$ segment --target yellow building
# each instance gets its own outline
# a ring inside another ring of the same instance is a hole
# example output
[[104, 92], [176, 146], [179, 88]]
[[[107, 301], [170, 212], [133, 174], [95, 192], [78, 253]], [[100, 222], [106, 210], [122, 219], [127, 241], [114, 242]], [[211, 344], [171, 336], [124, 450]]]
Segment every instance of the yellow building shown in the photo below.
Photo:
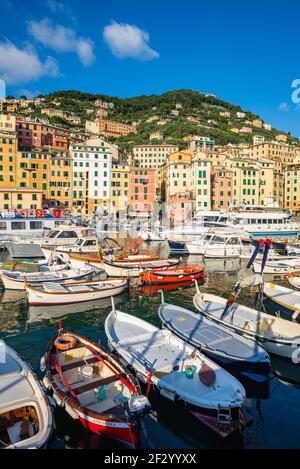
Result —
[[50, 159], [51, 153], [48, 151], [36, 150], [34, 151], [18, 151], [16, 161], [16, 180], [17, 186], [25, 188], [31, 188], [41, 190], [43, 193], [43, 200], [49, 199], [50, 164]]
[[284, 169], [284, 208], [288, 209], [295, 214], [299, 214], [300, 210], [300, 164], [295, 165], [286, 165]]
[[15, 187], [6, 187], [2, 186], [0, 189], [0, 210], [28, 209], [37, 209], [42, 207], [42, 191], [29, 188]]
[[285, 163], [293, 163], [296, 156], [296, 148], [290, 145], [285, 144], [281, 143], [267, 142], [258, 145], [254, 145], [250, 147], [247, 151], [250, 157], [259, 161], [262, 158], [278, 159]]
[[233, 160], [227, 160], [226, 164], [233, 172], [233, 193], [234, 199], [236, 203], [246, 203], [250, 205], [258, 205], [260, 198], [260, 193], [259, 189], [260, 185], [260, 168], [254, 160], [243, 158], [237, 158]]
[[72, 188], [73, 180], [72, 160], [69, 152], [53, 152], [50, 157], [49, 178], [49, 187], [47, 204], [51, 207], [67, 208], [71, 208], [73, 204], [73, 192]]
[[112, 165], [111, 171], [110, 188], [110, 212], [126, 211], [128, 206], [130, 205], [130, 166], [124, 165]]
[[15, 135], [7, 132], [0, 132], [0, 187], [14, 187], [18, 185], [16, 179], [16, 162], [17, 144], [17, 140]]

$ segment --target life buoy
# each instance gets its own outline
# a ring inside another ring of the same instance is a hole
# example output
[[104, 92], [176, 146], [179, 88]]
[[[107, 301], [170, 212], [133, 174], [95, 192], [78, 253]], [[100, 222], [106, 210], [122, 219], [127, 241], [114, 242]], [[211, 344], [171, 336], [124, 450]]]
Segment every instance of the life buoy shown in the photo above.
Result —
[[45, 209], [36, 209], [36, 218], [43, 218], [45, 213], [44, 210]]
[[58, 209], [54, 209], [52, 213], [54, 218], [60, 218], [61, 216], [61, 211]]
[[54, 342], [55, 347], [60, 350], [64, 351], [69, 350], [74, 348], [76, 344], [76, 340], [73, 336], [66, 334], [64, 334], [57, 337]]

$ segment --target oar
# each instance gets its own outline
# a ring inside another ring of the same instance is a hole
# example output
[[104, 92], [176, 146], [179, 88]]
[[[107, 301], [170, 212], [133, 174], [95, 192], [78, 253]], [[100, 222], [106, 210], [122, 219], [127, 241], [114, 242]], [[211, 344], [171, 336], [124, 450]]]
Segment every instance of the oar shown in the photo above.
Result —
[[[232, 293], [229, 294], [226, 304], [221, 316], [222, 320], [228, 312], [229, 309], [236, 300], [240, 292], [241, 288], [241, 282], [237, 282], [237, 283], [234, 288]], [[250, 270], [261, 248], [264, 244], [264, 240], [262, 238], [257, 245], [250, 259], [247, 264], [245, 270]]]

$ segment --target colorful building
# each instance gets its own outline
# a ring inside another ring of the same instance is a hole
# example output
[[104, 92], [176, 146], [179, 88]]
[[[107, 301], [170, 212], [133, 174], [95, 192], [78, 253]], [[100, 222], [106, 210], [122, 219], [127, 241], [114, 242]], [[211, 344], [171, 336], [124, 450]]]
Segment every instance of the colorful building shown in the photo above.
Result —
[[234, 202], [233, 185], [233, 178], [234, 174], [233, 171], [225, 166], [219, 165], [221, 166], [212, 166], [211, 171], [211, 208], [214, 210], [228, 209]]
[[118, 212], [122, 211], [124, 212], [127, 210], [131, 200], [130, 187], [131, 172], [130, 167], [126, 165], [117, 164], [112, 166], [111, 170], [110, 191], [110, 212]]
[[70, 151], [72, 160], [73, 174], [73, 209], [82, 213], [89, 213], [105, 207], [109, 207], [110, 199], [110, 179], [112, 163], [112, 156], [103, 139], [99, 138], [91, 138], [83, 144], [78, 144], [71, 147]]
[[157, 199], [156, 192], [156, 188], [157, 184], [156, 179], [156, 175], [157, 171], [154, 169], [147, 169], [135, 167], [131, 167], [130, 174], [130, 208], [132, 213], [135, 212], [136, 214], [146, 212], [146, 211], [151, 212], [153, 211], [154, 205]]
[[42, 207], [42, 191], [30, 188], [18, 187], [8, 187], [0, 186], [0, 210], [10, 211], [14, 210], [27, 209], [37, 209]]

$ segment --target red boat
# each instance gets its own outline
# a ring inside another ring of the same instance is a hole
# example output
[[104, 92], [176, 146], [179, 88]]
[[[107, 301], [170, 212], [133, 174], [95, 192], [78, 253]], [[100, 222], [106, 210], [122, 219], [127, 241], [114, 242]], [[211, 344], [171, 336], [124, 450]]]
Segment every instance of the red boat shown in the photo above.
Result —
[[160, 285], [177, 283], [184, 283], [190, 281], [201, 279], [205, 276], [205, 266], [184, 266], [179, 268], [174, 268], [151, 270], [146, 271], [141, 274], [140, 278], [143, 283], [155, 285]]
[[148, 399], [142, 395], [138, 381], [120, 362], [115, 356], [105, 350], [102, 346], [71, 332], [64, 333], [61, 327], [57, 334], [50, 342], [44, 358], [46, 373], [43, 383], [46, 387], [53, 390], [53, 397], [58, 405], [63, 405], [72, 418], [79, 419], [85, 428], [97, 434], [120, 441], [131, 447], [136, 447], [139, 441], [140, 423], [140, 418], [150, 410], [150, 405]]

